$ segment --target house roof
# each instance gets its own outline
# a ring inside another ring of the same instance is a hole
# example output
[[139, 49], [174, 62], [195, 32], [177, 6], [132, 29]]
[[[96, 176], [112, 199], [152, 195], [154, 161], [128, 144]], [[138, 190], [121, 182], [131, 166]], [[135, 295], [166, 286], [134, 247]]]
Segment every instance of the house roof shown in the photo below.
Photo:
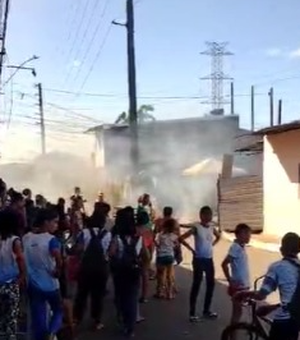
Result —
[[251, 132], [248, 131], [247, 133], [236, 135], [234, 146], [235, 152], [246, 152], [253, 153], [262, 152], [263, 148], [263, 139], [261, 135], [255, 135]]
[[[236, 121], [240, 118], [236, 115], [225, 115], [221, 116], [205, 115], [206, 116], [187, 118], [182, 118], [163, 120], [159, 120], [146, 122], [141, 126], [157, 126], [173, 124], [189, 123], [204, 122], [228, 121]], [[119, 130], [128, 128], [130, 126], [127, 124], [103, 124], [91, 128], [86, 131], [86, 133], [89, 133], [104, 130]]]
[[265, 128], [257, 131], [252, 134], [257, 135], [272, 135], [300, 129], [300, 120], [296, 120], [298, 121], [295, 121], [288, 123]]

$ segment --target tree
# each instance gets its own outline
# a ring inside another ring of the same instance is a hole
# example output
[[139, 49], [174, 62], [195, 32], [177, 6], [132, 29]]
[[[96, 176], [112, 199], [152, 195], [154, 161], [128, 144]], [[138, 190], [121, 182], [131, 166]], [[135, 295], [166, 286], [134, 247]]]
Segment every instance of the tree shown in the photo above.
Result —
[[[138, 118], [138, 123], [141, 124], [146, 123], [144, 122], [154, 121], [156, 120], [152, 113], [155, 110], [153, 106], [151, 105], [141, 105], [138, 110], [137, 114]], [[128, 124], [129, 122], [129, 113], [125, 112], [122, 112], [117, 118], [115, 122], [115, 124]]]

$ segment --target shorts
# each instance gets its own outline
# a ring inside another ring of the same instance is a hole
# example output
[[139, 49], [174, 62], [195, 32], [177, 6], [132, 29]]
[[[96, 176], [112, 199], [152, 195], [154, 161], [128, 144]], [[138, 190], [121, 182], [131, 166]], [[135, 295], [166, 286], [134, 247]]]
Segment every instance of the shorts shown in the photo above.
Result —
[[163, 256], [161, 257], [157, 257], [156, 262], [157, 265], [162, 266], [167, 266], [172, 265], [174, 264], [174, 260], [175, 260], [173, 256]]

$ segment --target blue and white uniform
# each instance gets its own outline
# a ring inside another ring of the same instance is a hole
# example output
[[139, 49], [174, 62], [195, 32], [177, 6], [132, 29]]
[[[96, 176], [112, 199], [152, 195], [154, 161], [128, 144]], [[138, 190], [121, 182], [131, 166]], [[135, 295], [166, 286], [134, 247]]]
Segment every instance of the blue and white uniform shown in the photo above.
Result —
[[[279, 291], [281, 305], [277, 312], [275, 313], [274, 318], [276, 320], [285, 320], [290, 319], [290, 314], [288, 310], [287, 305], [291, 302], [292, 298], [297, 286], [299, 272], [299, 268], [295, 265], [286, 260], [283, 259], [279, 261], [274, 263], [270, 266], [268, 270], [265, 278], [260, 290], [266, 296], [278, 289]], [[300, 264], [300, 260], [295, 260], [296, 263]]]
[[228, 255], [230, 259], [231, 274], [231, 278], [234, 284], [237, 287], [244, 289], [250, 288], [250, 280], [249, 267], [248, 258], [246, 250], [246, 247], [236, 242], [233, 242], [229, 250]]
[[13, 250], [13, 246], [15, 241], [19, 239], [19, 237], [15, 236], [13, 236], [8, 238], [5, 240], [1, 240], [0, 238], [0, 285], [7, 284], [5, 283], [10, 283], [16, 280], [19, 274], [19, 270]]
[[[81, 233], [79, 235], [77, 241], [79, 244], [83, 245], [85, 251], [88, 246], [90, 242], [92, 236], [90, 231], [87, 227], [86, 229], [83, 229]], [[102, 239], [101, 240], [101, 246], [103, 250], [105, 255], [107, 255], [107, 254], [112, 238], [111, 232], [110, 232], [105, 229], [105, 233]], [[100, 228], [93, 228], [93, 230], [97, 236], [100, 231], [99, 230], [99, 229]]]
[[51, 255], [52, 251], [56, 250], [60, 250], [61, 245], [58, 239], [54, 236], [49, 233], [41, 233], [39, 234], [30, 232], [23, 237], [23, 241], [25, 257], [28, 268], [28, 276], [29, 284], [45, 292], [50, 292], [55, 291], [59, 289], [59, 280], [52, 275], [56, 267], [55, 259]]

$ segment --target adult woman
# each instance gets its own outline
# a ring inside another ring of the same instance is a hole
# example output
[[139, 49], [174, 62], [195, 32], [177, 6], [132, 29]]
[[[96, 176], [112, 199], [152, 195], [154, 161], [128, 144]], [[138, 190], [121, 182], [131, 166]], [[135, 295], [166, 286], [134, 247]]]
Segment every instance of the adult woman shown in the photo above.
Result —
[[16, 236], [18, 224], [18, 218], [14, 212], [7, 210], [0, 211], [0, 226], [1, 224], [0, 233], [0, 299], [1, 303], [0, 324], [0, 331], [4, 333], [7, 337], [7, 339], [15, 338], [17, 330], [17, 320], [19, 313], [20, 294], [19, 289], [19, 285], [23, 285], [25, 281], [25, 263], [20, 238]]
[[134, 212], [133, 208], [127, 206], [127, 208], [120, 210], [117, 215], [115, 228], [114, 229], [114, 236], [112, 240], [109, 253], [112, 261], [112, 269], [115, 291], [115, 300], [118, 314], [121, 318], [123, 323], [125, 335], [131, 337], [134, 333], [135, 325], [137, 320], [138, 308], [138, 300], [140, 281], [141, 269], [140, 260], [143, 249], [143, 242], [141, 236], [136, 235]]
[[[35, 232], [30, 232], [24, 236], [23, 240], [25, 255], [28, 267], [28, 286], [32, 323], [32, 329], [35, 340], [43, 340], [46, 338], [53, 339], [55, 335], [61, 327], [63, 314], [59, 280], [63, 263], [62, 260], [61, 249], [59, 240], [53, 235], [58, 227], [58, 217], [55, 209], [39, 209], [35, 223]], [[50, 321], [48, 324], [48, 305], [50, 306], [51, 316]]]

